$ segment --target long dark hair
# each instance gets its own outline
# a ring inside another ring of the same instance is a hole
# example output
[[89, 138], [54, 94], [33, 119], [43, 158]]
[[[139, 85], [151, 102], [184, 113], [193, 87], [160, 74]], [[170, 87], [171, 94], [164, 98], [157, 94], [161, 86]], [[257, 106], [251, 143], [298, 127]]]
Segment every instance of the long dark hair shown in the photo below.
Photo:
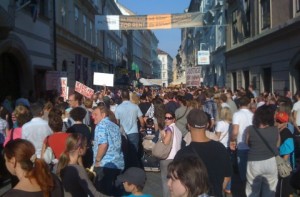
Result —
[[274, 126], [274, 117], [275, 111], [273, 107], [272, 106], [264, 105], [260, 107], [255, 111], [253, 118], [253, 126], [257, 127], [257, 128], [261, 125], [259, 124], [265, 125]]
[[164, 117], [166, 112], [166, 109], [162, 99], [158, 97], [157, 97], [151, 102], [153, 102], [154, 108], [154, 116], [157, 120], [158, 124], [158, 127], [160, 130], [164, 129], [165, 124], [164, 120], [165, 121]]

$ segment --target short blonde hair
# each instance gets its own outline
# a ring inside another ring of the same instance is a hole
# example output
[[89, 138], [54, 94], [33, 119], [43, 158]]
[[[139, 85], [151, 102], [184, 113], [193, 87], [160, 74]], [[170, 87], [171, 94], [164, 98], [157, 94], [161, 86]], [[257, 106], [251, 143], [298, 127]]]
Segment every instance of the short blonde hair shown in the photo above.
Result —
[[224, 106], [221, 110], [220, 115], [220, 120], [226, 121], [230, 123], [232, 122], [232, 113], [230, 109], [231, 108], [225, 107]]
[[140, 102], [139, 96], [138, 96], [136, 92], [132, 92], [131, 94], [130, 92], [130, 101], [135, 104], [139, 104]]

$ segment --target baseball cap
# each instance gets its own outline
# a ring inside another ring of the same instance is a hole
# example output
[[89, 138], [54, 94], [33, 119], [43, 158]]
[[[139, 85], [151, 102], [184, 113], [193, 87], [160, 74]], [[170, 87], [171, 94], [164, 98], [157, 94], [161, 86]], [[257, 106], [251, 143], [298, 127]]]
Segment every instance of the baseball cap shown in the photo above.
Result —
[[130, 167], [122, 174], [117, 177], [117, 182], [121, 183], [126, 182], [128, 182], [137, 186], [144, 187], [146, 180], [146, 175], [144, 170], [140, 168], [134, 167]]
[[275, 116], [276, 121], [281, 123], [285, 123], [289, 121], [289, 117], [287, 113], [285, 112], [277, 112]]
[[197, 109], [192, 109], [187, 116], [187, 122], [191, 127], [198, 128], [206, 128], [208, 122], [208, 118], [206, 114], [203, 110]]

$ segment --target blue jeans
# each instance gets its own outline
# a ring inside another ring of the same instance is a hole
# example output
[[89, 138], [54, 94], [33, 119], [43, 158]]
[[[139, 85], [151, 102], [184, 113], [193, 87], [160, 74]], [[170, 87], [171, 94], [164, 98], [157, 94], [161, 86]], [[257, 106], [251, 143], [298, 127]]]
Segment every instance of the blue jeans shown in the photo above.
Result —
[[248, 151], [250, 150], [244, 149], [242, 150], [237, 150], [237, 161], [238, 165], [239, 173], [241, 180], [241, 181], [246, 182], [247, 163], [248, 159]]
[[138, 133], [134, 133], [132, 134], [128, 134], [127, 137], [128, 142], [131, 146], [130, 147], [134, 148], [137, 153], [139, 149], [139, 138], [140, 140], [139, 135]]

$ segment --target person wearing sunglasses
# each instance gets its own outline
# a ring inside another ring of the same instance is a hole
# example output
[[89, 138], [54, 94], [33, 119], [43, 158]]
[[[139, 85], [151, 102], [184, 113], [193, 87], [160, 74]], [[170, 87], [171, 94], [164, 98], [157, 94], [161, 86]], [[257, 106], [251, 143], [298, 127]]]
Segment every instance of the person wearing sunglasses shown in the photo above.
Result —
[[172, 142], [172, 147], [168, 157], [164, 160], [160, 160], [160, 166], [162, 183], [163, 193], [163, 197], [167, 197], [170, 196], [170, 191], [169, 191], [167, 182], [168, 182], [167, 176], [168, 172], [168, 166], [173, 160], [178, 150], [180, 150], [181, 146], [182, 134], [181, 132], [175, 124], [175, 114], [171, 112], [167, 112], [166, 114], [165, 112], [165, 128], [161, 131], [160, 132], [161, 138], [164, 144], [168, 145]]

